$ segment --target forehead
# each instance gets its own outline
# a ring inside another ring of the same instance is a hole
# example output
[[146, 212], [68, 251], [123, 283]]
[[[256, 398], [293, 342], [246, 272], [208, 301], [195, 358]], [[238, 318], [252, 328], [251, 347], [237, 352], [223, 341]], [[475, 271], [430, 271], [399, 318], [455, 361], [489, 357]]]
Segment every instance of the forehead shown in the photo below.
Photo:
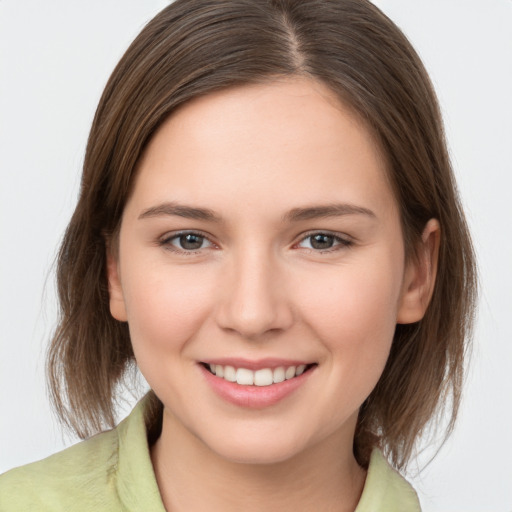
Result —
[[202, 206], [237, 210], [238, 206], [252, 203], [256, 210], [268, 212], [295, 207], [297, 202], [324, 203], [346, 201], [388, 210], [394, 203], [383, 158], [372, 134], [351, 109], [342, 103], [331, 90], [319, 82], [307, 79], [283, 79], [266, 84], [248, 85], [220, 91], [190, 101], [173, 113], [157, 132], [148, 145], [139, 163], [133, 198], [141, 203], [165, 201], [199, 201]]

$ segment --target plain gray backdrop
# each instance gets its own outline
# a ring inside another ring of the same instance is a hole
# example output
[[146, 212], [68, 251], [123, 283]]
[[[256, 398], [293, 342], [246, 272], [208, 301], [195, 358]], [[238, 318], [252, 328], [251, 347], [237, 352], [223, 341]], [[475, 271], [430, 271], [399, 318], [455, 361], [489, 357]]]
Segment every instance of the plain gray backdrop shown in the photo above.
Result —
[[[47, 341], [55, 323], [56, 305], [51, 267], [60, 239], [74, 207], [87, 135], [100, 94], [113, 67], [144, 24], [169, 2], [162, 0], [47, 0], [0, 0], [0, 434], [0, 471], [44, 457], [76, 441], [63, 435], [49, 408], [44, 377], [44, 358]], [[417, 489], [425, 512], [512, 512], [512, 326], [510, 320], [512, 313], [512, 0], [374, 0], [401, 27], [421, 55], [437, 89], [444, 115], [450, 150], [479, 260], [481, 295], [473, 361], [470, 368], [462, 411], [456, 431], [431, 464], [417, 473], [434, 452], [428, 447], [410, 467], [409, 478]]]

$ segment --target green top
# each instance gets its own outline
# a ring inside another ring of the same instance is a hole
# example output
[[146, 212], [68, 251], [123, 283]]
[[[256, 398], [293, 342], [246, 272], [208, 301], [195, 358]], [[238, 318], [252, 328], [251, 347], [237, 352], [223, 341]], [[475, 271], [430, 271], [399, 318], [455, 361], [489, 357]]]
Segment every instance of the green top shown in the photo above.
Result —
[[[151, 462], [144, 419], [145, 400], [141, 400], [128, 417], [113, 430], [99, 434], [38, 462], [13, 469], [0, 476], [0, 512], [34, 511], [91, 512], [142, 511], [165, 512]], [[360, 501], [355, 512], [420, 512], [419, 502], [415, 492], [408, 482], [390, 467], [379, 450], [374, 450], [371, 457], [366, 481]]]

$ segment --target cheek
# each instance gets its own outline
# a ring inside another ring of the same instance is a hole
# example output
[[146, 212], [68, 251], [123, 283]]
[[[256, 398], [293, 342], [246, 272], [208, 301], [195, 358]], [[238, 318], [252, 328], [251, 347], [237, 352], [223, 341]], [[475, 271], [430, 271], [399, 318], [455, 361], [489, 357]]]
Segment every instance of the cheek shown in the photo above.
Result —
[[315, 275], [314, 283], [302, 282], [303, 287], [313, 292], [304, 297], [302, 309], [305, 313], [306, 320], [330, 353], [333, 363], [346, 372], [350, 373], [356, 380], [370, 371], [378, 379], [388, 357], [395, 329], [402, 274], [400, 264], [393, 264], [392, 259], [386, 259], [387, 264], [377, 266], [370, 263], [366, 265], [341, 267], [325, 276]]
[[197, 281], [191, 273], [179, 268], [165, 269], [159, 267], [158, 271], [128, 272], [129, 276], [123, 287], [129, 326], [133, 347], [139, 366], [147, 359], [158, 360], [162, 354], [168, 355], [169, 351], [179, 353], [185, 346], [190, 338], [197, 332], [207, 315], [211, 298], [211, 293], [205, 283]]

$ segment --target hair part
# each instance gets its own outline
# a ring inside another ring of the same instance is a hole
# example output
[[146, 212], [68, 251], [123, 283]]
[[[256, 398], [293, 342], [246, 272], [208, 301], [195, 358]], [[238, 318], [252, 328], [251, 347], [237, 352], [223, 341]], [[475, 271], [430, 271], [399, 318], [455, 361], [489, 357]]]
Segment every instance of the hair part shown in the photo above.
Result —
[[[306, 76], [325, 84], [362, 119], [372, 133], [386, 161], [389, 177], [399, 207], [407, 257], [414, 257], [425, 224], [432, 218], [438, 219], [442, 230], [436, 286], [424, 318], [416, 324], [397, 325], [389, 359], [379, 382], [360, 409], [353, 450], [360, 465], [367, 466], [372, 447], [380, 446], [397, 469], [406, 466], [415, 442], [446, 403], [450, 403], [448, 431], [453, 427], [460, 401], [464, 360], [471, 332], [476, 299], [476, 274], [474, 254], [447, 152], [440, 112], [432, 85], [420, 59], [402, 32], [368, 0], [177, 0], [150, 21], [128, 49], [110, 77], [98, 106], [88, 140], [78, 203], [64, 237], [58, 257], [57, 282], [61, 316], [48, 353], [48, 373], [51, 397], [61, 420], [82, 438], [114, 425], [116, 391], [134, 360], [128, 326], [110, 316], [106, 264], [107, 244], [115, 244], [123, 210], [131, 190], [140, 157], [152, 136], [177, 107], [192, 99], [225, 88], [269, 82], [279, 77]], [[162, 406], [153, 394], [151, 411], [156, 415]]]

